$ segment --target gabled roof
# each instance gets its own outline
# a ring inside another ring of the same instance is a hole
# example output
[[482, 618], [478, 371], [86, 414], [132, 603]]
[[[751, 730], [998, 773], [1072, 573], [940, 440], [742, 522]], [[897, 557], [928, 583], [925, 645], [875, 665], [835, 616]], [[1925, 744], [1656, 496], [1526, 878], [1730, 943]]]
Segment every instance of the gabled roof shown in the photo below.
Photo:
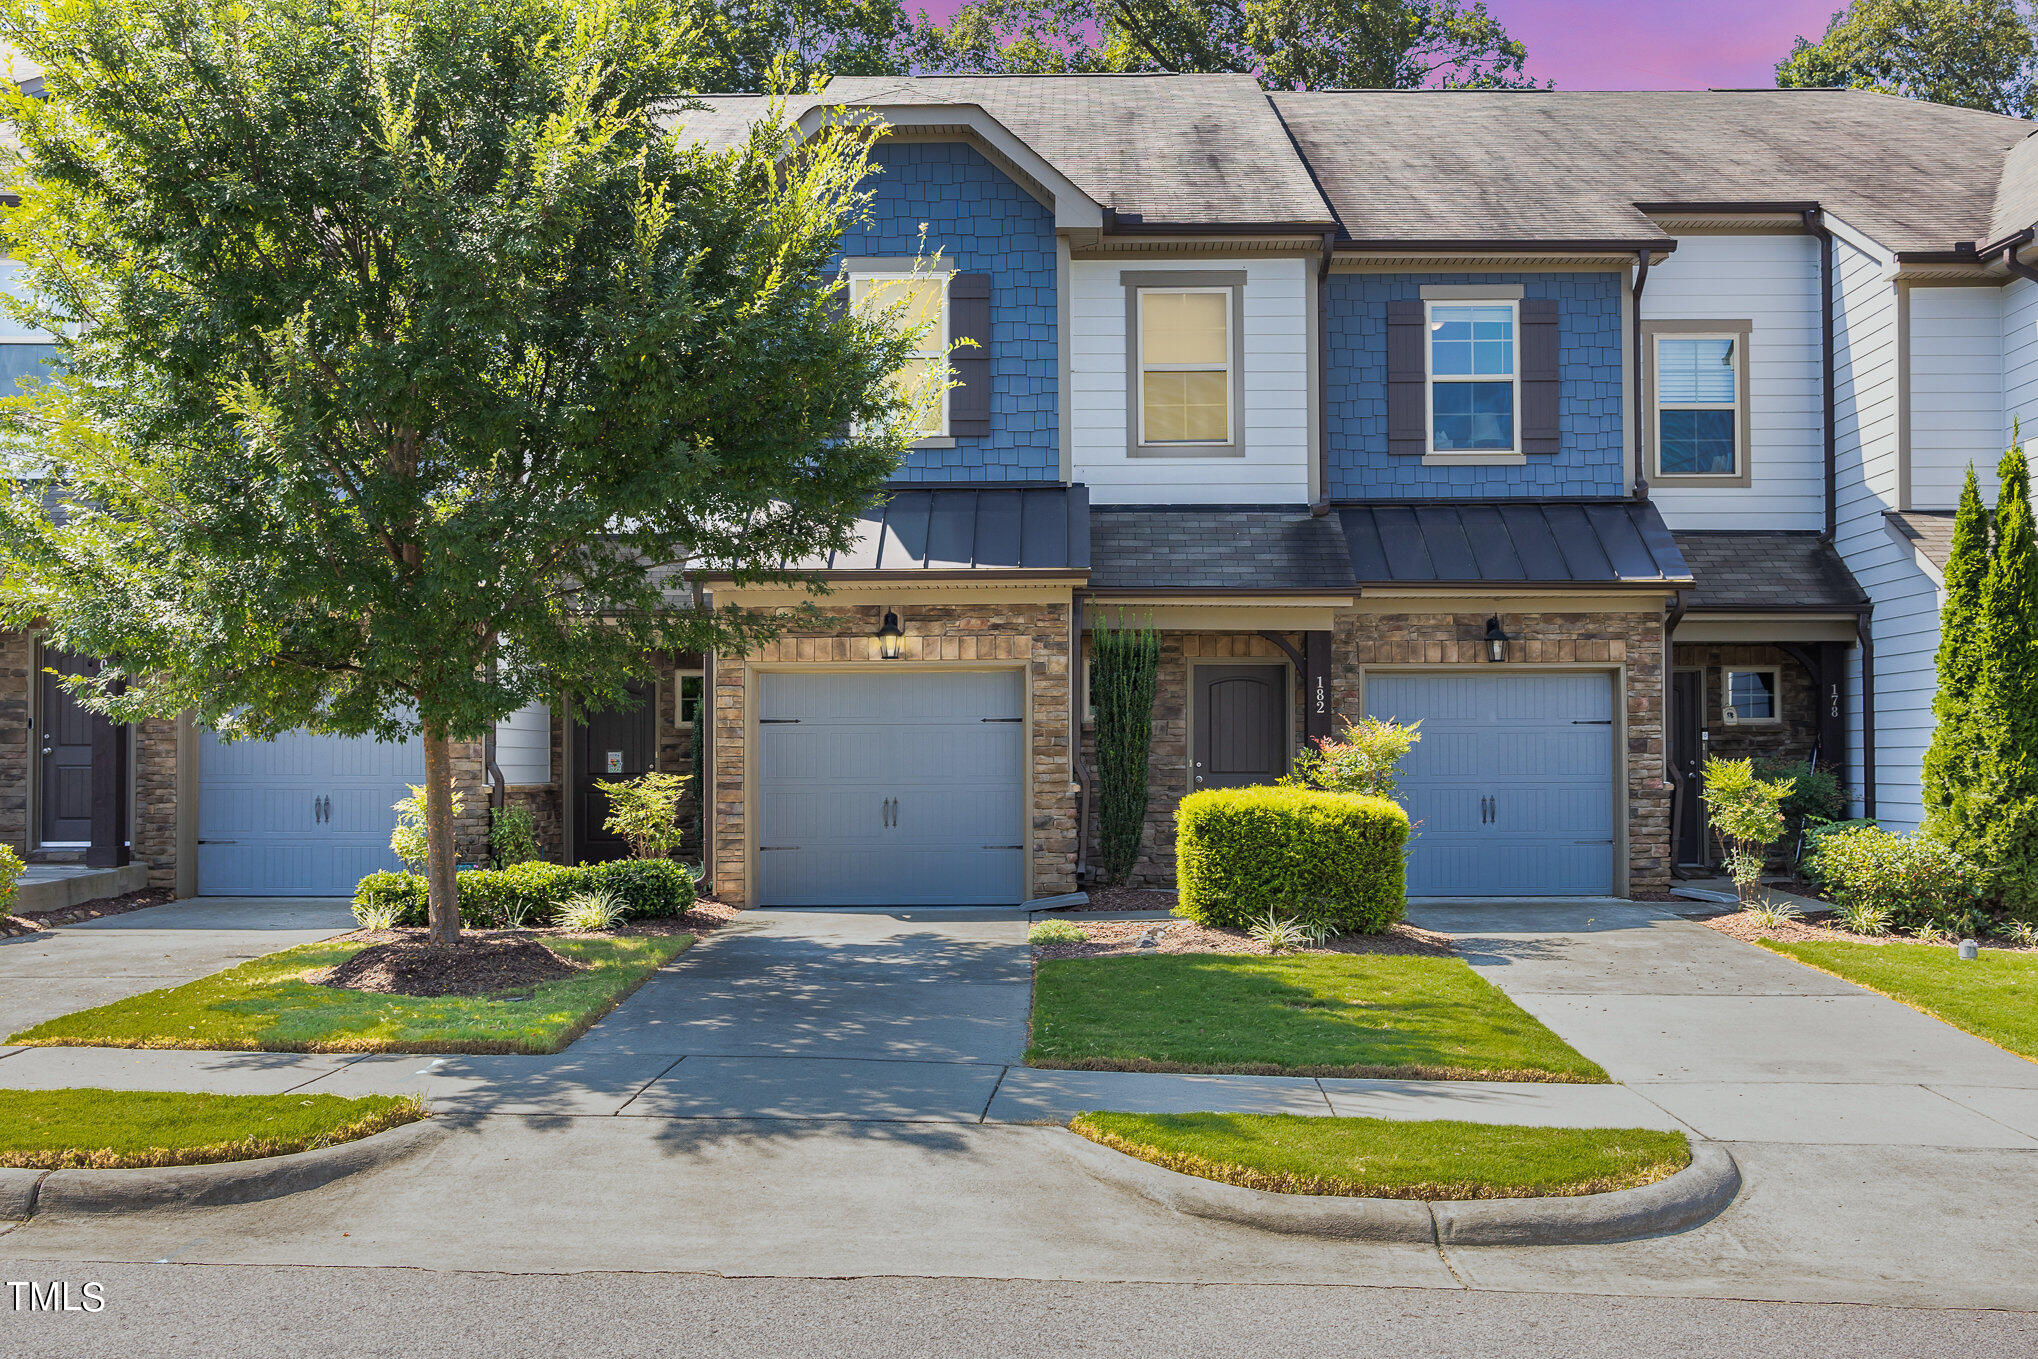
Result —
[[[1276, 93], [1271, 98], [1335, 209], [1346, 240], [1384, 245], [1478, 241], [1648, 243], [1665, 236], [1640, 205], [1815, 202], [1894, 252], [1939, 251], [2001, 235], [1997, 198], [2007, 159], [2035, 128], [2024, 120], [1864, 91], [1371, 91]], [[2018, 154], [2007, 211], [2012, 232], [2038, 219], [2038, 169]]]
[[1886, 526], [1901, 540], [1909, 545], [1943, 578], [1951, 553], [1956, 511], [1884, 511]]
[[1737, 611], [1854, 612], [1867, 602], [1867, 597], [1831, 543], [1814, 532], [1751, 531], [1679, 531], [1675, 535], [1698, 585], [1684, 597], [1689, 611]]
[[[1008, 77], [976, 76], [836, 77], [821, 95], [789, 99], [786, 114], [795, 121], [819, 106], [980, 108], [1117, 218], [1116, 229], [1279, 223], [1328, 230], [1333, 217], [1258, 84], [1248, 75], [1101, 75]], [[709, 145], [728, 145], [770, 106], [760, 95], [704, 96], [704, 109], [678, 112], [671, 120]]]
[[1537, 501], [1529, 502], [1404, 503], [1386, 502], [1345, 506], [1337, 510], [1349, 548], [1352, 571], [1361, 586], [1482, 585], [1677, 589], [1690, 586], [1693, 574], [1655, 506], [1647, 501]]

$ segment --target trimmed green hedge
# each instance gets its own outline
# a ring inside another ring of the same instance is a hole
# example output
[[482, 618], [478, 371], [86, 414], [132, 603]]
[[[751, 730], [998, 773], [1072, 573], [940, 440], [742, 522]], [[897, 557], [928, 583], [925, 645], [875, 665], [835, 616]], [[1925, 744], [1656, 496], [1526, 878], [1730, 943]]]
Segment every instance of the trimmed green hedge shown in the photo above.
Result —
[[[481, 869], [462, 870], [457, 876], [462, 927], [482, 929], [502, 928], [518, 915], [526, 926], [547, 926], [570, 896], [587, 891], [609, 891], [623, 903], [625, 920], [683, 915], [696, 900], [692, 875], [683, 864], [670, 860], [623, 860], [575, 867], [532, 861], [497, 870]], [[353, 898], [357, 907], [390, 904], [399, 908], [398, 925], [421, 928], [427, 922], [427, 887], [423, 876], [402, 872], [378, 872], [362, 879]]]
[[1405, 895], [1404, 849], [1411, 827], [1404, 809], [1386, 798], [1283, 786], [1206, 790], [1184, 797], [1177, 812], [1178, 914], [1210, 927], [1243, 928], [1271, 911], [1277, 916], [1294, 916], [1341, 933], [1383, 931], [1402, 917]]

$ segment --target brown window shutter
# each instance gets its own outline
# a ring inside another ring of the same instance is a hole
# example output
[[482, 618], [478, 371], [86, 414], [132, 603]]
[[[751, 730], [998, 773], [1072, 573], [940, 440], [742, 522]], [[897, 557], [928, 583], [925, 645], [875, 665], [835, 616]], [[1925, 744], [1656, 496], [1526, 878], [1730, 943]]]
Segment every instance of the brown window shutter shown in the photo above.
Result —
[[1521, 371], [1522, 447], [1525, 454], [1557, 454], [1560, 450], [1559, 408], [1560, 396], [1558, 301], [1533, 298], [1521, 302]]
[[950, 364], [958, 384], [949, 393], [949, 434], [958, 437], [990, 435], [991, 389], [990, 334], [990, 275], [978, 273], [957, 273], [949, 279], [948, 295], [951, 341], [973, 340], [974, 344], [951, 349]]
[[1419, 456], [1428, 452], [1426, 335], [1424, 305], [1419, 299], [1389, 301], [1387, 316], [1388, 449], [1391, 454]]

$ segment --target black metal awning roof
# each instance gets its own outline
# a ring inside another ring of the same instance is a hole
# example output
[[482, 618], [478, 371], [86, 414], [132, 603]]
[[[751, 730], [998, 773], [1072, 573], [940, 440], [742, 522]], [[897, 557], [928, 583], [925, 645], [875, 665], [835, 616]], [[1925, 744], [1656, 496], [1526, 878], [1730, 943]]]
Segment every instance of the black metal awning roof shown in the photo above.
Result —
[[1354, 575], [1360, 585], [1467, 585], [1689, 589], [1693, 573], [1656, 508], [1647, 501], [1412, 503], [1385, 502], [1349, 505], [1338, 509]]
[[905, 572], [1004, 572], [1083, 575], [1090, 567], [1090, 516], [1087, 487], [1071, 486], [893, 491], [860, 518], [856, 537], [848, 550], [800, 564], [796, 569], [828, 573]]

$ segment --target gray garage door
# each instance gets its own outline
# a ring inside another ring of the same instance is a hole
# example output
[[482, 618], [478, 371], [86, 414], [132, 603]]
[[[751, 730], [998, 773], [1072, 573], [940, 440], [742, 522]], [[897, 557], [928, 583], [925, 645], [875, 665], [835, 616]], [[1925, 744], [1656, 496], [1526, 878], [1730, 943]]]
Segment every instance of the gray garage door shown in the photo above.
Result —
[[772, 905], [928, 905], [1013, 904], [1023, 899], [1024, 725], [1019, 672], [978, 672], [835, 674], [764, 673], [759, 687], [757, 859], [762, 903]]
[[1369, 714], [1405, 722], [1421, 719], [1421, 740], [1402, 765], [1401, 799], [1418, 826], [1409, 861], [1408, 892], [1420, 896], [1608, 895], [1614, 886], [1614, 741], [1612, 679], [1604, 674], [1521, 674], [1496, 670], [1485, 672], [1370, 675], [1365, 686]]
[[351, 896], [359, 879], [371, 871], [402, 868], [388, 847], [395, 820], [391, 805], [408, 795], [408, 785], [423, 782], [423, 758], [419, 742], [385, 743], [365, 738], [339, 738], [297, 732], [269, 741], [221, 742], [209, 732], [202, 734], [199, 758], [197, 888], [201, 895], [272, 895]]

